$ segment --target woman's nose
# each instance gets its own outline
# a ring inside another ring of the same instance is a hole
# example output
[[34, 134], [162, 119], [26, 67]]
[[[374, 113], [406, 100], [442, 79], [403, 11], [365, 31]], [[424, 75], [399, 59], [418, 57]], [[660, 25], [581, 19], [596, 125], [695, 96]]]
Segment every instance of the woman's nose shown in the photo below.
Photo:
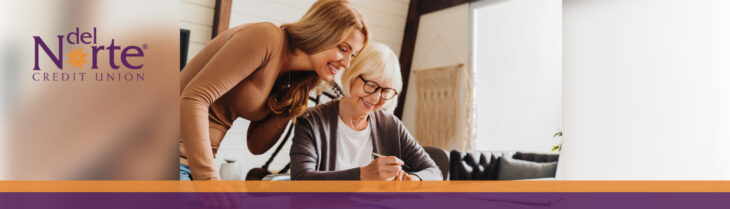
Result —
[[382, 89], [377, 89], [376, 91], [369, 95], [367, 96], [370, 97], [374, 100], [374, 102], [373, 104], [378, 104], [380, 101], [382, 97]]
[[346, 56], [341, 60], [341, 64], [345, 67], [343, 68], [348, 69], [350, 66], [351, 60], [351, 56]]

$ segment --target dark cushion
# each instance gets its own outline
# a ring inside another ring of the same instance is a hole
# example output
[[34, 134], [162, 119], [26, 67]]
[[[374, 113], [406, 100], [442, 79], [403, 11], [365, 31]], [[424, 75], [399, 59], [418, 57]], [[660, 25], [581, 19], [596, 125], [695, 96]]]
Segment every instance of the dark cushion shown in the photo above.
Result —
[[452, 150], [449, 156], [449, 180], [499, 180], [499, 171], [502, 158], [517, 159], [536, 162], [557, 162], [559, 155], [557, 154], [514, 152], [474, 151], [462, 151]]
[[557, 166], [557, 162], [535, 162], [524, 160], [503, 157], [500, 162], [499, 169], [498, 180], [513, 180], [526, 179], [543, 178], [554, 177], [556, 172]]
[[467, 153], [463, 160], [467, 165], [471, 167], [471, 175], [470, 179], [473, 180], [479, 180], [481, 179], [484, 172], [485, 172], [484, 169], [485, 168], [480, 165], [478, 160], [480, 159], [480, 153]]
[[559, 158], [559, 154], [548, 154], [536, 153], [532, 153], [516, 152], [512, 157], [512, 158], [517, 159], [535, 162], [557, 162]]
[[511, 156], [513, 152], [495, 152], [473, 151], [459, 151], [453, 150], [450, 155], [450, 180], [497, 180], [497, 171], [499, 160], [502, 156]]
[[430, 157], [434, 161], [441, 171], [442, 172], [443, 180], [445, 180], [449, 179], [449, 173], [450, 165], [448, 153], [447, 154], [446, 150], [434, 147], [424, 146], [423, 148]]

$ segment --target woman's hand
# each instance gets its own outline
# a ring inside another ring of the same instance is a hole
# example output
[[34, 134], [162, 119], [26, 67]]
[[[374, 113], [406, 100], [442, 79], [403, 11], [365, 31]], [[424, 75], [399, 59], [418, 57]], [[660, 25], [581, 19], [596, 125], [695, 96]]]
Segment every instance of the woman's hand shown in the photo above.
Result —
[[396, 157], [392, 156], [388, 156], [386, 157], [378, 157], [368, 165], [360, 168], [360, 180], [394, 180], [402, 171], [401, 166], [405, 163]]

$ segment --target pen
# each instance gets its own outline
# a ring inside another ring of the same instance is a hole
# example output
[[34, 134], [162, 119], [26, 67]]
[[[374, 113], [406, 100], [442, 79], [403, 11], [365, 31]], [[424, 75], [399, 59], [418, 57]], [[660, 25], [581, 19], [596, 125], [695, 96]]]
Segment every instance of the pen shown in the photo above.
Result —
[[[373, 156], [377, 158], [380, 157], [385, 157], [385, 156], [375, 153], [371, 153], [372, 155]], [[408, 169], [410, 169], [407, 165], [403, 164], [402, 166]]]

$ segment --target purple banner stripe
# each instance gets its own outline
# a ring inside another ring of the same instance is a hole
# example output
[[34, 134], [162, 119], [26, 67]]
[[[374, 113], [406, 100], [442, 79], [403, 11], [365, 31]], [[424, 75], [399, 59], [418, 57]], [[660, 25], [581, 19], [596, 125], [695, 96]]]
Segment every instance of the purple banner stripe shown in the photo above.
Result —
[[705, 208], [730, 209], [730, 193], [0, 193], [0, 208], [5, 209], [150, 209], [245, 208], [392, 208], [445, 209], [478, 208], [542, 208], [580, 209], [587, 208], [600, 209], [653, 208], [672, 209], [687, 208], [696, 209]]

